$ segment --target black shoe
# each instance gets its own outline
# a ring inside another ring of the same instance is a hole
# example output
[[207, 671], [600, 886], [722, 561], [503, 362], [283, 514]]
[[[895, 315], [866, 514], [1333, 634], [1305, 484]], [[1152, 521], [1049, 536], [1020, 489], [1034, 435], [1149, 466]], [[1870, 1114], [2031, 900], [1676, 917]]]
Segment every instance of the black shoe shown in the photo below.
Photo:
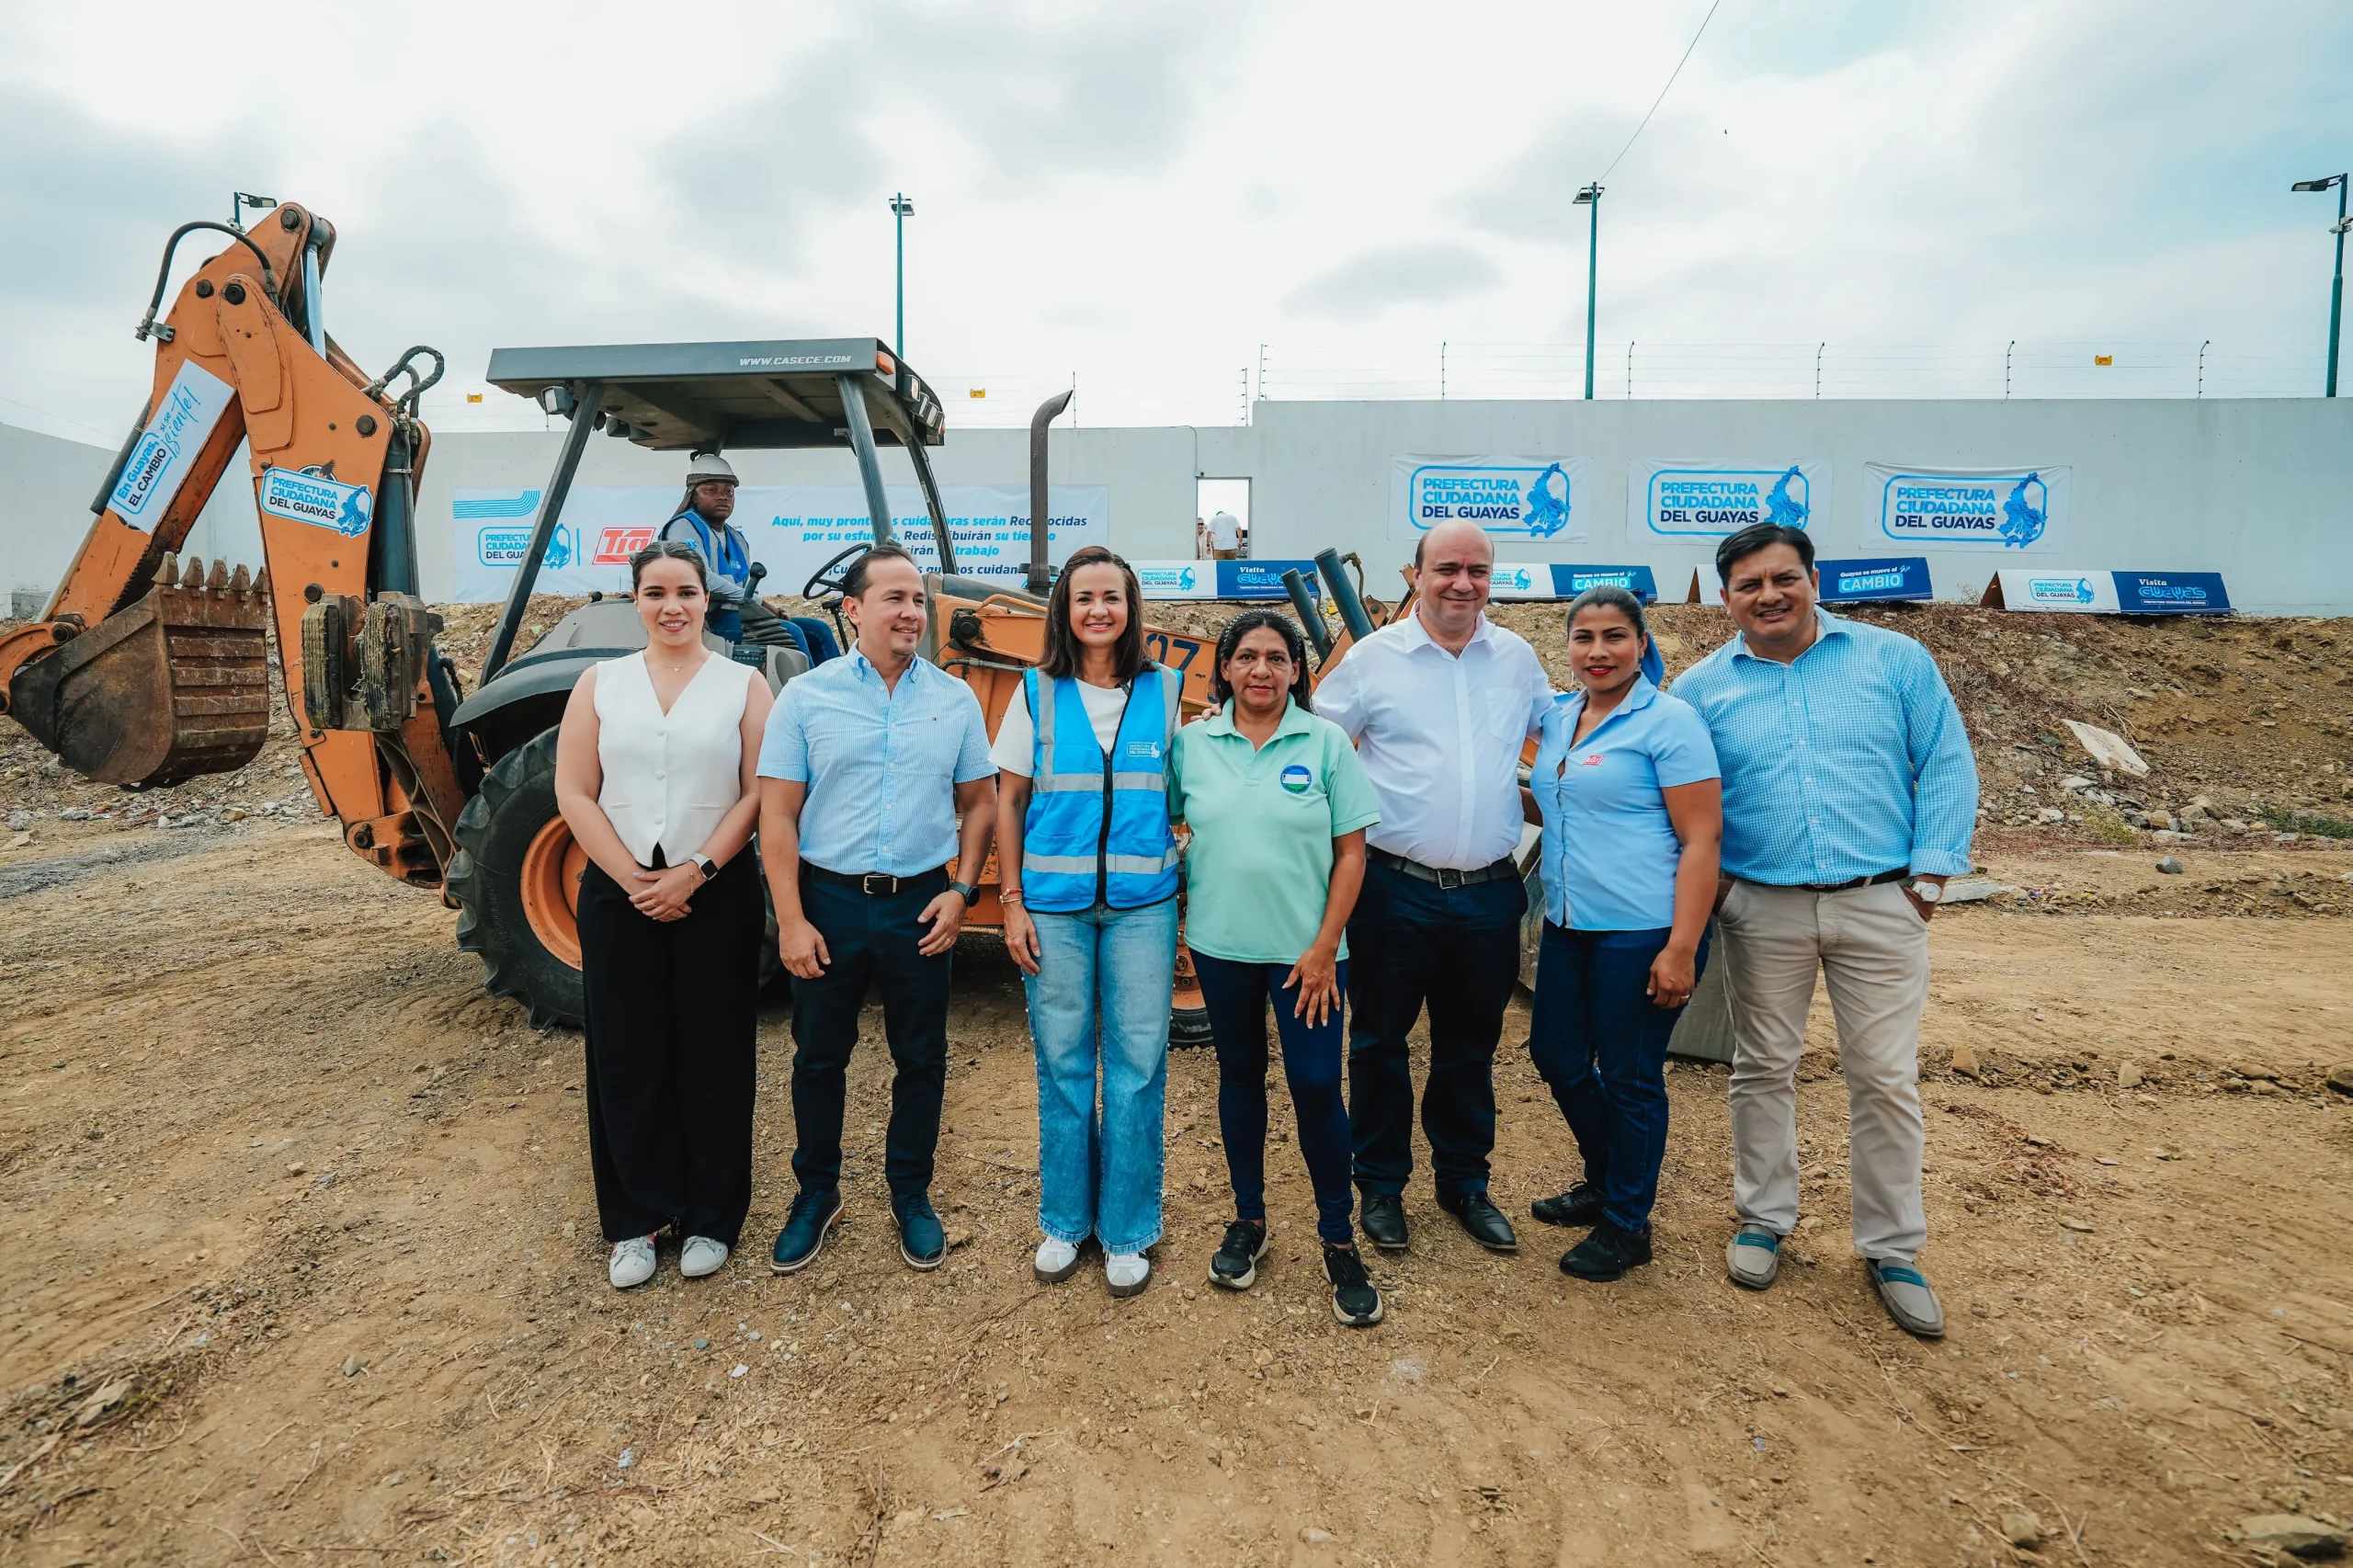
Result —
[[1540, 1222], [1555, 1226], [1582, 1228], [1594, 1226], [1600, 1220], [1603, 1203], [1599, 1189], [1591, 1181], [1580, 1180], [1559, 1196], [1537, 1200], [1530, 1205], [1531, 1216]]
[[1483, 1247], [1494, 1252], [1510, 1254], [1518, 1251], [1517, 1238], [1507, 1220], [1483, 1191], [1439, 1199], [1440, 1206], [1456, 1217], [1467, 1233]]
[[1355, 1248], [1341, 1248], [1327, 1244], [1323, 1248], [1327, 1277], [1334, 1288], [1334, 1312], [1336, 1321], [1345, 1326], [1362, 1327], [1380, 1323], [1385, 1311], [1380, 1291], [1371, 1284], [1359, 1254]]
[[843, 1200], [837, 1189], [801, 1190], [795, 1198], [785, 1224], [774, 1244], [771, 1267], [779, 1273], [795, 1273], [817, 1257], [828, 1233], [843, 1212]]
[[1247, 1290], [1255, 1281], [1256, 1262], [1266, 1255], [1269, 1245], [1266, 1223], [1237, 1220], [1228, 1224], [1222, 1244], [1211, 1260], [1210, 1275], [1211, 1283], [1233, 1291]]
[[1366, 1192], [1362, 1197], [1358, 1222], [1361, 1233], [1383, 1252], [1404, 1252], [1409, 1247], [1408, 1231], [1401, 1195]]
[[929, 1271], [939, 1267], [947, 1251], [944, 1229], [926, 1194], [919, 1192], [892, 1198], [892, 1206], [900, 1234], [900, 1248], [904, 1261], [916, 1271]]
[[1631, 1268], [1652, 1262], [1653, 1253], [1650, 1229], [1630, 1231], [1604, 1219], [1598, 1221], [1590, 1235], [1563, 1256], [1560, 1266], [1563, 1272], [1587, 1281], [1603, 1282], [1618, 1279]]

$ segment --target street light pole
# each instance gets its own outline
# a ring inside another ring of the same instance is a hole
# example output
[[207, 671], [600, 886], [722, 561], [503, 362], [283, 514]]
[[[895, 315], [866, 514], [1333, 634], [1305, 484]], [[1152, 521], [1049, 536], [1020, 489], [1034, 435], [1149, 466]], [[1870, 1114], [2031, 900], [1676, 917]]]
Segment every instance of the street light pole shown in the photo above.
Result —
[[893, 351], [896, 358], [904, 358], [904, 220], [914, 213], [913, 202], [901, 193], [895, 193], [891, 200], [891, 209], [893, 212], [896, 242], [896, 311]]
[[1597, 182], [1580, 188], [1574, 199], [1574, 204], [1589, 206], [1588, 300], [1584, 396], [1588, 401], [1594, 397], [1596, 310], [1596, 288], [1597, 277], [1597, 243], [1598, 206], [1604, 188]]
[[2290, 189], [2304, 192], [2325, 192], [2333, 186], [2339, 195], [2339, 216], [2332, 232], [2336, 236], [2336, 256], [2333, 281], [2325, 395], [2333, 398], [2337, 394], [2337, 378], [2344, 279], [2343, 263], [2346, 235], [2348, 226], [2347, 199], [2347, 173], [2324, 178], [2296, 182]]

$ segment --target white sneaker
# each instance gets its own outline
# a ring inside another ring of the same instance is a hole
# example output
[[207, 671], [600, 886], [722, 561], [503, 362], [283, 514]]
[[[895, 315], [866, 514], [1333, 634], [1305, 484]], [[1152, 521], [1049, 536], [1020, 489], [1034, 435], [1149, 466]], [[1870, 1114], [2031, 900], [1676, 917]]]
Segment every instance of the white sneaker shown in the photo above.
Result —
[[1040, 1246], [1033, 1261], [1033, 1275], [1040, 1284], [1058, 1284], [1068, 1280], [1077, 1269], [1079, 1255], [1075, 1244], [1048, 1237]]
[[1106, 1277], [1110, 1294], [1117, 1298], [1128, 1298], [1141, 1293], [1149, 1282], [1151, 1268], [1149, 1259], [1140, 1253], [1108, 1255], [1106, 1259]]
[[653, 1237], [649, 1236], [623, 1240], [613, 1244], [608, 1264], [608, 1278], [613, 1288], [625, 1290], [643, 1284], [654, 1275], [656, 1265], [656, 1254]]
[[723, 1267], [729, 1256], [729, 1247], [710, 1238], [697, 1235], [688, 1238], [681, 1250], [679, 1267], [681, 1277], [690, 1278], [702, 1278], [715, 1273]]

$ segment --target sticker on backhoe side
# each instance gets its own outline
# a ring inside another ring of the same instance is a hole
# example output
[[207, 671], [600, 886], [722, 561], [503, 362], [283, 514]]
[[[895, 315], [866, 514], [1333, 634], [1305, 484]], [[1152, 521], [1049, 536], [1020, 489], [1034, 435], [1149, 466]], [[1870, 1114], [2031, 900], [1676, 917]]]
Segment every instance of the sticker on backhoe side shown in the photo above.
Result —
[[372, 496], [367, 486], [346, 483], [327, 477], [282, 469], [267, 470], [258, 489], [257, 505], [262, 513], [332, 529], [347, 537], [356, 538], [367, 532], [372, 517]]
[[183, 363], [125, 462], [120, 480], [109, 495], [107, 506], [131, 527], [151, 534], [177, 494], [193, 464], [233, 398], [233, 389], [190, 359]]

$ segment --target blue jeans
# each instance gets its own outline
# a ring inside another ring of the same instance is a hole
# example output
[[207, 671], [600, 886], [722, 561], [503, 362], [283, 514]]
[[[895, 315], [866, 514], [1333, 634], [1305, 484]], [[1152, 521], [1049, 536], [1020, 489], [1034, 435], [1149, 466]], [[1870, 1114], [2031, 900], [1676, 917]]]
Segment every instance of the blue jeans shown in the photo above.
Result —
[[[1568, 1122], [1583, 1159], [1586, 1179], [1601, 1192], [1604, 1219], [1627, 1230], [1641, 1231], [1649, 1223], [1668, 1133], [1669, 1106], [1663, 1075], [1668, 1042], [1682, 1009], [1656, 1006], [1646, 994], [1650, 967], [1669, 938], [1670, 929], [1584, 932], [1546, 923], [1541, 938], [1529, 1040], [1531, 1057]], [[1695, 964], [1695, 977], [1705, 970], [1709, 949], [1703, 936]]]
[[1139, 1253], [1162, 1237], [1163, 1137], [1168, 1029], [1178, 919], [1177, 900], [1171, 898], [1143, 908], [1063, 914], [1031, 911], [1039, 939], [1040, 974], [1024, 977], [1039, 1083], [1040, 1227], [1048, 1237], [1076, 1245], [1094, 1234], [1108, 1254]]
[[1447, 890], [1372, 860], [1347, 927], [1350, 964], [1349, 1100], [1356, 1183], [1369, 1194], [1400, 1195], [1411, 1174], [1415, 1100], [1407, 1037], [1427, 1003], [1429, 1017], [1429, 1068], [1420, 1107], [1438, 1193], [1443, 1199], [1487, 1190], [1495, 1118], [1492, 1063], [1519, 968], [1519, 924], [1528, 903], [1524, 884], [1513, 878]]
[[[1283, 986], [1291, 965], [1222, 960], [1195, 949], [1191, 956], [1199, 981], [1220, 1070], [1219, 1108], [1220, 1126], [1239, 1220], [1265, 1221], [1264, 1156], [1268, 1118], [1266, 1081], [1268, 1065], [1266, 1020], [1270, 999], [1282, 1048], [1283, 1065], [1316, 1200], [1319, 1235], [1328, 1244], [1353, 1244], [1350, 1128], [1342, 1093], [1344, 1028], [1339, 1006], [1320, 1025], [1312, 1027], [1293, 1012], [1299, 994]], [[1342, 993], [1347, 992], [1348, 961], [1342, 960], [1336, 973]]]

